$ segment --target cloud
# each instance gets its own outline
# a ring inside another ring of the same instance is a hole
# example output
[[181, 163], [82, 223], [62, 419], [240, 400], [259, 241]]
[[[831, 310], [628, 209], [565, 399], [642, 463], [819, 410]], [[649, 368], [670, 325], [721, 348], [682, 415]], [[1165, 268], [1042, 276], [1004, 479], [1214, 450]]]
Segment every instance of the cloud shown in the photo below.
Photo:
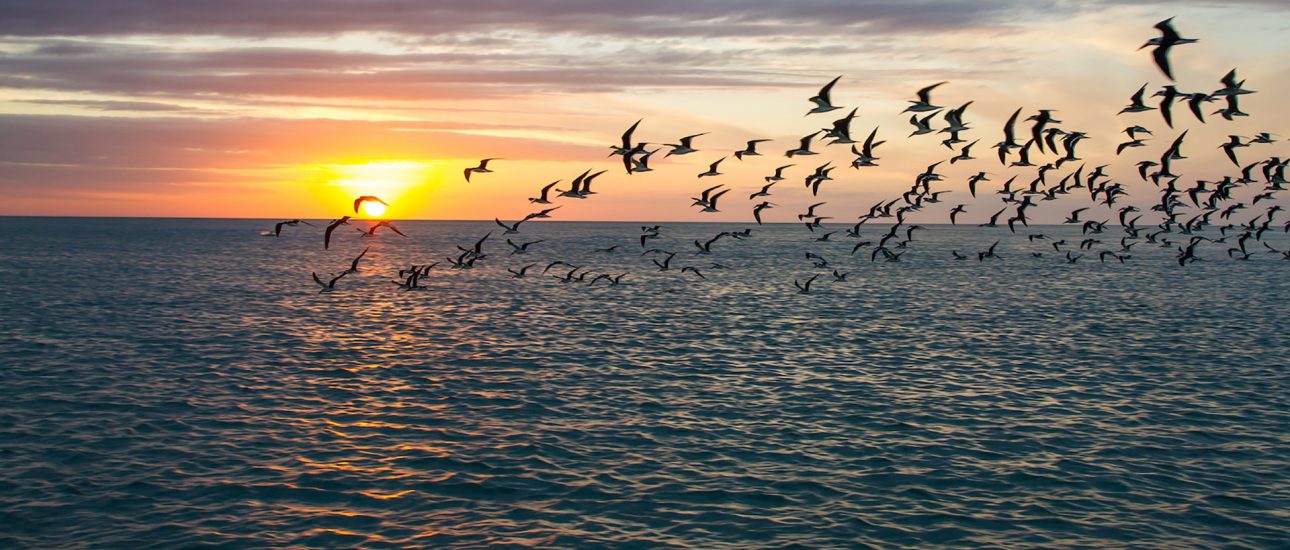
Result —
[[180, 52], [148, 47], [105, 44], [73, 44], [63, 41], [50, 44], [36, 43], [28, 51], [0, 57], [0, 86], [17, 89], [123, 94], [145, 97], [198, 97], [214, 101], [242, 96], [275, 96], [419, 101], [423, 100], [476, 99], [534, 93], [612, 92], [631, 87], [748, 87], [784, 85], [784, 77], [707, 59], [708, 67], [695, 66], [703, 60], [680, 53], [668, 55], [600, 59], [558, 54], [495, 53], [382, 54], [294, 48], [234, 48], [206, 51]]
[[1051, 13], [1058, 8], [1071, 9], [1069, 3], [1010, 0], [905, 0], [858, 1], [850, 0], [800, 0], [792, 2], [757, 0], [671, 0], [607, 3], [600, 0], [532, 1], [478, 0], [469, 3], [433, 1], [373, 0], [358, 3], [347, 0], [227, 0], [220, 2], [173, 2], [166, 0], [119, 0], [109, 3], [92, 0], [11, 0], [6, 3], [6, 16], [0, 20], [0, 34], [19, 36], [63, 35], [74, 36], [146, 34], [178, 34], [252, 36], [324, 34], [347, 32], [381, 32], [414, 35], [434, 35], [515, 29], [549, 33], [572, 33], [593, 35], [706, 37], [721, 36], [812, 35], [822, 31], [849, 32], [858, 28], [880, 33], [919, 29], [953, 28], [1002, 19], [1014, 19], [1028, 13]]
[[534, 159], [559, 162], [603, 157], [601, 148], [533, 138], [496, 137], [469, 132], [491, 129], [493, 125], [483, 125], [327, 120], [140, 118], [0, 115], [0, 189], [5, 195], [36, 194], [67, 190], [146, 191], [158, 186], [260, 180], [264, 173], [344, 159], [436, 159], [469, 157], [486, 148], [515, 160]]
[[197, 109], [184, 106], [164, 103], [140, 101], [92, 100], [54, 100], [29, 99], [16, 101], [23, 103], [45, 105], [67, 105], [102, 111], [133, 111], [144, 112], [193, 111]]

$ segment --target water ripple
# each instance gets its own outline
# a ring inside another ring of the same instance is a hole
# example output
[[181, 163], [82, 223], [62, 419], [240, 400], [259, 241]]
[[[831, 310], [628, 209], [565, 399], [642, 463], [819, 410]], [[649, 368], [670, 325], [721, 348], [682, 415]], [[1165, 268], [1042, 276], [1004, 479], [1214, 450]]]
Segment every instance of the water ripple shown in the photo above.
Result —
[[[364, 270], [343, 280], [341, 293], [317, 295], [306, 274], [344, 268], [352, 241], [327, 254], [304, 232], [280, 240], [254, 237], [260, 221], [110, 220], [0, 220], [0, 394], [0, 547], [480, 547], [1129, 547], [1286, 547], [1289, 528], [1290, 324], [1281, 298], [1290, 294], [1289, 261], [1204, 262], [1178, 270], [1169, 250], [1139, 249], [1130, 264], [1068, 264], [1027, 254], [1049, 246], [1008, 240], [997, 263], [954, 262], [947, 251], [987, 246], [996, 237], [981, 229], [931, 228], [897, 265], [847, 258], [847, 242], [808, 244], [853, 273], [846, 283], [817, 282], [819, 291], [798, 296], [790, 283], [813, 270], [800, 258], [801, 227], [771, 227], [710, 257], [730, 266], [700, 281], [652, 271], [637, 254], [595, 255], [592, 248], [633, 238], [632, 224], [535, 224], [532, 235], [548, 242], [526, 262], [564, 260], [630, 274], [618, 288], [573, 286], [548, 278], [510, 279], [504, 268], [520, 262], [502, 252], [473, 272], [434, 271], [425, 293], [400, 293], [388, 282], [397, 265], [438, 256], [492, 228], [483, 223], [405, 223], [410, 240], [375, 240]], [[677, 224], [668, 228], [678, 246], [727, 227]], [[1043, 228], [1059, 239], [1069, 228]]]

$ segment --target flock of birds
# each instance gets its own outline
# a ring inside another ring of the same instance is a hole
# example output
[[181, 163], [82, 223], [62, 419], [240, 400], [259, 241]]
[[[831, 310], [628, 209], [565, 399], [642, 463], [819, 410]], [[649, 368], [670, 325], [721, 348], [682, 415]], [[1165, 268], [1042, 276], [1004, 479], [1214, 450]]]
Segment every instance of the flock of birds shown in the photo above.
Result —
[[[1290, 232], [1290, 222], [1273, 221], [1282, 208], [1271, 203], [1284, 188], [1287, 161], [1273, 155], [1243, 163], [1239, 151], [1278, 142], [1269, 131], [1247, 137], [1232, 135], [1220, 146], [1235, 169], [1221, 180], [1183, 184], [1176, 165], [1182, 159], [1187, 130], [1177, 133], [1158, 157], [1137, 162], [1136, 175], [1159, 191], [1151, 209], [1162, 217], [1156, 225], [1139, 225], [1144, 213], [1124, 200], [1130, 193], [1108, 173], [1106, 164], [1088, 168], [1076, 152], [1088, 133], [1062, 126], [1052, 109], [1041, 109], [1022, 120], [1023, 109], [1019, 107], [1006, 121], [993, 155], [1002, 166], [1032, 172], [1010, 176], [994, 193], [1000, 197], [1000, 208], [979, 226], [1026, 232], [1028, 242], [1045, 241], [1065, 262], [1074, 263], [1095, 252], [1100, 261], [1128, 262], [1134, 246], [1156, 245], [1177, 250], [1176, 261], [1181, 267], [1202, 259], [1201, 248], [1219, 245], [1227, 259], [1247, 260], [1264, 251], [1290, 261], [1290, 250], [1278, 250], [1263, 239], [1268, 231]], [[972, 101], [951, 109], [934, 103], [933, 93], [944, 81], [921, 88], [902, 113], [910, 113], [911, 139], [930, 134], [947, 136], [940, 143], [956, 154], [926, 167], [903, 194], [874, 204], [850, 227], [833, 231], [825, 222], [834, 218], [817, 213], [828, 201], [818, 201], [796, 216], [814, 242], [828, 241], [839, 232], [854, 240], [851, 255], [866, 251], [870, 261], [898, 262], [914, 241], [914, 232], [925, 228], [909, 222], [909, 218], [950, 191], [933, 188], [945, 182], [937, 167], [976, 160], [973, 150], [980, 140], [967, 141], [962, 135], [972, 130], [966, 116]], [[1174, 105], [1184, 105], [1196, 120], [1205, 124], [1205, 103], [1222, 102], [1222, 107], [1211, 113], [1229, 121], [1248, 115], [1240, 110], [1240, 96], [1252, 93], [1233, 69], [1220, 79], [1222, 87], [1211, 92], [1183, 92], [1169, 83], [1148, 98], [1144, 84], [1118, 114], [1158, 112], [1168, 130], [1175, 126]], [[738, 241], [753, 238], [753, 228], [721, 232], [708, 239], [694, 240], [690, 255], [650, 243], [662, 237], [663, 226], [644, 226], [634, 241], [655, 269], [703, 279], [703, 270], [725, 269], [719, 262], [693, 263], [685, 258], [710, 255], [723, 239]], [[878, 127], [861, 140], [853, 139], [851, 127], [857, 108], [823, 128], [804, 137], [783, 155], [796, 161], [820, 153], [811, 147], [849, 144], [854, 169], [878, 166]], [[700, 152], [696, 142], [707, 133], [690, 134], [670, 143], [638, 142], [634, 135], [642, 121], [635, 122], [610, 149], [627, 175], [651, 172], [651, 158], [666, 147], [664, 158]], [[1064, 221], [1080, 227], [1083, 238], [1077, 243], [1029, 232], [1029, 209], [1074, 193], [1087, 194], [1101, 216], [1088, 207], [1073, 209]], [[469, 269], [492, 255], [484, 245], [496, 242], [496, 229], [438, 262], [408, 265], [398, 270], [396, 284], [404, 290], [417, 290], [432, 270], [445, 262], [454, 269]], [[605, 170], [585, 170], [561, 190], [558, 180], [545, 185], [528, 203], [545, 206], [557, 199], [587, 199], [596, 194], [591, 185]], [[539, 270], [565, 282], [619, 286], [630, 273], [596, 273], [582, 266], [556, 259]], [[1174, 47], [1198, 42], [1179, 35], [1168, 18], [1154, 26], [1161, 33], [1139, 49], [1151, 48], [1154, 64], [1173, 83], [1169, 54]], [[769, 200], [796, 162], [778, 166], [764, 178], [764, 187], [749, 196], [753, 221], [760, 227], [765, 211], [779, 206]], [[538, 210], [513, 223], [494, 219], [513, 255], [523, 255], [543, 240], [517, 241], [524, 222], [548, 218], [561, 205]], [[814, 282], [825, 273], [837, 282], [848, 277], [823, 256], [809, 251], [803, 255], [820, 272], [792, 281], [800, 293], [810, 293]], [[705, 188], [692, 197], [691, 207], [706, 214], [729, 206], [729, 188], [722, 184]], [[1135, 123], [1122, 130], [1128, 138], [1116, 147], [1116, 155], [1146, 146], [1154, 131]], [[840, 77], [825, 84], [813, 98], [807, 116], [842, 110], [830, 96]], [[820, 194], [836, 166], [826, 161], [804, 177], [804, 187], [814, 197]], [[335, 290], [340, 279], [358, 270], [367, 248], [345, 270], [326, 278], [311, 274], [323, 293]], [[978, 251], [951, 251], [955, 260], [984, 262], [997, 260], [997, 240]], [[768, 139], [752, 139], [732, 155], [739, 161], [762, 155]], [[323, 232], [324, 249], [330, 248], [336, 230], [352, 222], [347, 214], [328, 223]], [[966, 180], [966, 191], [974, 198], [993, 174], [981, 170]], [[489, 158], [463, 170], [465, 180], [494, 172], [489, 163], [503, 159]], [[890, 224], [875, 241], [861, 235], [866, 222], [890, 219]], [[387, 220], [354, 229], [372, 238], [382, 229], [405, 235]], [[530, 277], [540, 264], [532, 263], [507, 269], [514, 278]], [[700, 179], [720, 177], [725, 155], [696, 176]], [[312, 225], [303, 220], [286, 220], [262, 235], [280, 236], [285, 226]], [[948, 222], [957, 226], [968, 205], [959, 203], [950, 210]], [[384, 202], [372, 195], [354, 199], [354, 214], [368, 201]], [[606, 255], [624, 251], [621, 244], [595, 250]], [[1256, 214], [1242, 223], [1235, 218], [1242, 209]], [[1236, 197], [1243, 189], [1254, 194], [1247, 202]], [[1200, 234], [1210, 227], [1217, 227], [1219, 237]], [[1023, 120], [1031, 124], [1028, 129], [1018, 127]]]

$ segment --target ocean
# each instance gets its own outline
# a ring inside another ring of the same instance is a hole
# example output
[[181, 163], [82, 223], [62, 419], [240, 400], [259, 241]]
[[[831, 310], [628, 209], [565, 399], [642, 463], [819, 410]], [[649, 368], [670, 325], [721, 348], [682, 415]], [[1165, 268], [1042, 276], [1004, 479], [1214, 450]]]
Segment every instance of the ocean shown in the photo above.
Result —
[[[1093, 251], [1071, 265], [1050, 244], [1063, 238], [1073, 250], [1084, 237], [1076, 226], [1034, 226], [1011, 236], [1005, 228], [927, 226], [896, 262], [874, 261], [840, 232], [820, 243], [801, 225], [755, 226], [749, 238], [721, 238], [703, 255], [692, 242], [749, 225], [666, 223], [648, 246], [678, 252], [665, 273], [640, 253], [640, 223], [527, 222], [513, 241], [545, 240], [514, 256], [493, 222], [397, 222], [407, 238], [384, 232], [368, 239], [345, 227], [325, 252], [320, 227], [286, 227], [280, 239], [257, 236], [273, 224], [262, 220], [0, 218], [0, 548], [335, 547], [692, 547], [696, 548], [967, 547], [1285, 547], [1290, 544], [1290, 261], [1262, 252], [1249, 262], [1228, 259], [1225, 245], [1201, 245], [1201, 261], [1179, 268], [1176, 247], [1136, 244], [1128, 261], [1101, 263]], [[555, 259], [624, 278], [619, 285], [562, 282], [568, 268], [539, 272]], [[394, 282], [399, 268], [438, 261], [419, 291], [403, 291]], [[492, 231], [475, 269], [451, 269], [445, 259]], [[309, 273], [339, 273], [367, 245], [358, 272], [338, 280], [335, 292], [321, 293]], [[1117, 228], [1093, 248], [1119, 251]], [[1264, 239], [1278, 249], [1290, 249], [1290, 238], [1279, 232]], [[878, 241], [887, 227], [864, 225], [863, 240]], [[998, 238], [997, 259], [976, 260]], [[807, 295], [792, 284], [818, 274]], [[523, 279], [505, 270], [537, 262]], [[828, 267], [816, 268], [806, 251], [825, 257]]]

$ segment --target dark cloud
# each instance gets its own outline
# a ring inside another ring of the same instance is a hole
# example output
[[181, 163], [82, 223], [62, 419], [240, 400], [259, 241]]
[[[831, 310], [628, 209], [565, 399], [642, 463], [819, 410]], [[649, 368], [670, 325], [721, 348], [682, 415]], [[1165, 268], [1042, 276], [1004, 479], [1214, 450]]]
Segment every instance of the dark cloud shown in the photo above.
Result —
[[467, 99], [547, 92], [611, 92], [630, 87], [740, 87], [784, 85], [783, 78], [729, 64], [738, 62], [738, 52], [721, 60], [703, 59], [696, 54], [679, 52], [654, 58], [639, 50], [626, 57], [582, 58], [571, 55], [519, 53], [507, 54], [444, 53], [440, 54], [383, 54], [283, 48], [239, 48], [193, 52], [176, 52], [133, 46], [87, 45], [76, 49], [64, 41], [52, 45], [38, 44], [27, 52], [0, 57], [0, 86], [18, 89], [101, 93], [159, 97], [199, 97], [209, 100], [226, 100], [240, 96], [409, 100]]
[[21, 103], [66, 106], [73, 106], [102, 111], [126, 111], [149, 112], [183, 112], [197, 110], [190, 107], [165, 103], [138, 101], [92, 100], [50, 100], [15, 100]]
[[760, 36], [772, 34], [807, 35], [863, 29], [872, 32], [962, 27], [982, 22], [1038, 14], [1057, 16], [1068, 3], [1013, 0], [881, 0], [877, 1], [825, 0], [768, 1], [764, 0], [662, 0], [651, 2], [605, 2], [601, 0], [476, 0], [472, 2], [385, 0], [225, 0], [218, 2], [176, 2], [169, 0], [5, 0], [0, 21], [0, 34], [19, 36], [63, 35], [184, 34], [251, 36], [322, 34], [358, 31], [385, 32], [413, 35], [433, 35], [514, 29], [544, 32], [630, 36]]

